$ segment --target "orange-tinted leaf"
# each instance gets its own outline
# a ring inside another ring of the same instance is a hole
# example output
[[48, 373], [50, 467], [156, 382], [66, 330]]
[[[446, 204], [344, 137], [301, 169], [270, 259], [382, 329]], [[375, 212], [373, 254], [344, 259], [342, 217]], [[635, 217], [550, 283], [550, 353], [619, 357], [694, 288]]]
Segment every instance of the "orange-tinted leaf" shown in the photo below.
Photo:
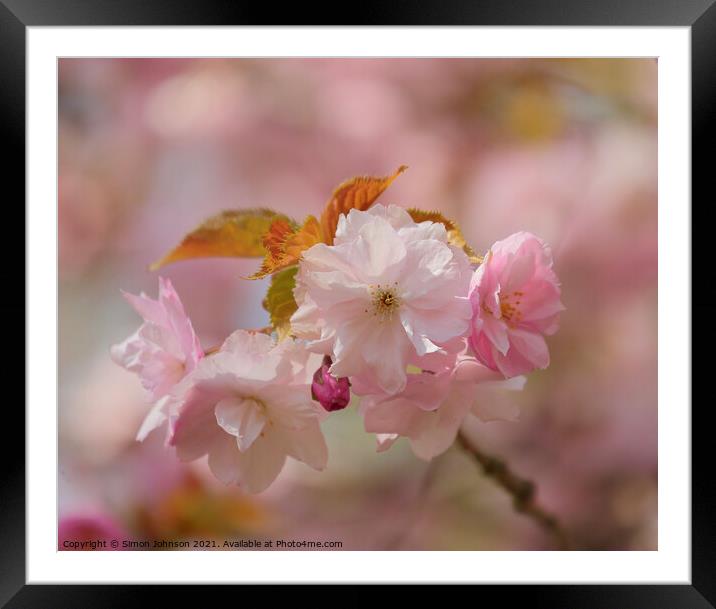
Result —
[[266, 252], [265, 256], [272, 260], [278, 260], [283, 254], [284, 248], [286, 240], [296, 231], [296, 226], [291, 224], [290, 222], [282, 218], [278, 218], [272, 222], [269, 228], [263, 237], [263, 245]]
[[321, 229], [317, 219], [313, 216], [308, 216], [300, 228], [293, 227], [283, 219], [277, 219], [272, 223], [263, 240], [266, 251], [266, 256], [260, 268], [250, 279], [258, 279], [298, 263], [302, 252], [323, 240]]
[[412, 208], [407, 210], [414, 221], [418, 223], [426, 221], [441, 223], [445, 226], [448, 236], [448, 241], [453, 245], [462, 249], [468, 257], [471, 263], [478, 264], [482, 262], [483, 258], [477, 255], [473, 249], [468, 245], [458, 225], [453, 221], [447, 218], [437, 211], [428, 211]]
[[402, 165], [392, 175], [384, 177], [355, 177], [341, 184], [334, 192], [322, 214], [320, 224], [326, 244], [332, 245], [335, 232], [340, 214], [347, 213], [350, 209], [367, 210], [395, 179], [399, 175], [406, 170], [408, 166]]
[[317, 219], [313, 215], [308, 215], [302, 226], [297, 232], [286, 239], [284, 250], [285, 254], [290, 258], [290, 263], [297, 262], [300, 257], [301, 252], [323, 241], [321, 228]]
[[169, 263], [190, 259], [210, 257], [259, 257], [266, 254], [262, 238], [273, 222], [280, 220], [290, 226], [290, 221], [287, 217], [267, 209], [240, 210], [226, 211], [209, 218], [185, 237], [180, 244], [165, 256], [150, 266], [150, 270], [156, 270]]

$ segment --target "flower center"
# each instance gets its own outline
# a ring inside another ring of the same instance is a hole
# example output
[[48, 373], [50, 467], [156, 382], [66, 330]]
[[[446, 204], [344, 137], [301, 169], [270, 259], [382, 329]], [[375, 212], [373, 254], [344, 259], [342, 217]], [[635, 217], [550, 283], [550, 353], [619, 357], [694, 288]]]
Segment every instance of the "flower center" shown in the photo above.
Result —
[[[370, 290], [372, 309], [372, 314], [381, 321], [390, 320], [395, 312], [399, 309], [401, 303], [397, 291], [397, 281], [390, 285], [382, 285], [382, 284], [370, 286]], [[370, 312], [367, 308], [365, 312]]]
[[[519, 306], [521, 303], [521, 298], [524, 293], [520, 291], [516, 291], [512, 293], [504, 295], [500, 295], [499, 299], [500, 305], [500, 310], [501, 320], [502, 318], [509, 327], [516, 327], [521, 321], [523, 316], [521, 311], [519, 310]], [[492, 315], [495, 314], [483, 304], [483, 310]]]

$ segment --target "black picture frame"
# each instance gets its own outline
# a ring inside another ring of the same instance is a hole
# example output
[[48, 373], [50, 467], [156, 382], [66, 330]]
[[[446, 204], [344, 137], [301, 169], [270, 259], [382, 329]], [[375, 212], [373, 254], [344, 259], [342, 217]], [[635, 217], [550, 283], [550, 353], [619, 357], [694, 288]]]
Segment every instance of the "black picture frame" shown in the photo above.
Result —
[[[15, 349], [6, 360], [19, 366], [19, 345], [24, 345], [24, 334], [18, 320], [25, 317], [24, 272], [16, 262], [24, 237], [25, 216], [21, 204], [25, 196], [25, 34], [28, 26], [107, 25], [304, 25], [339, 24], [338, 6], [287, 4], [277, 10], [275, 5], [245, 1], [139, 0], [0, 0], [0, 131], [6, 152], [4, 249], [6, 254], [6, 293], [1, 305], [3, 319], [12, 320], [4, 330]], [[716, 129], [708, 116], [716, 105], [716, 0], [487, 0], [423, 0], [419, 3], [400, 0], [389, 2], [362, 2], [350, 12], [358, 25], [417, 25], [690, 26], [692, 49], [692, 196], [704, 199], [707, 179], [713, 173], [709, 151], [716, 139]], [[556, 585], [482, 586], [474, 602], [489, 603], [485, 595], [496, 598], [501, 604], [524, 603], [529, 607], [570, 608], [716, 608], [716, 492], [711, 473], [711, 429], [706, 419], [710, 404], [701, 401], [692, 411], [692, 585]], [[129, 586], [25, 585], [25, 481], [24, 414], [17, 400], [4, 400], [4, 440], [0, 444], [3, 466], [0, 487], [0, 604], [8, 608], [123, 607], [159, 596], [164, 604], [180, 593], [182, 601], [202, 606], [209, 602], [205, 586]], [[704, 286], [692, 312], [704, 321], [716, 311], [716, 289], [705, 240], [692, 243], [692, 276]], [[706, 211], [712, 206], [703, 201], [701, 207], [691, 205], [692, 227], [707, 226]], [[692, 378], [708, 378], [709, 358], [698, 358], [694, 352]], [[716, 337], [713, 323], [699, 324], [700, 343]], [[4, 381], [11, 386], [11, 376], [7, 367]], [[688, 408], [690, 404], [668, 404], [675, 408]]]

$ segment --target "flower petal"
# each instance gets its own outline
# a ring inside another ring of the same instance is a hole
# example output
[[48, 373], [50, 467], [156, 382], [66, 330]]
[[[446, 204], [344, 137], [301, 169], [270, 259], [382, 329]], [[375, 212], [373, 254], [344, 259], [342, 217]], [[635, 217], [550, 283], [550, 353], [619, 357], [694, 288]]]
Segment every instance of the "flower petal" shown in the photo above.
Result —
[[164, 409], [169, 400], [169, 396], [165, 396], [156, 402], [144, 419], [136, 436], [136, 440], [141, 442], [145, 440], [148, 435], [163, 424], [167, 419]]
[[242, 452], [247, 451], [261, 433], [267, 421], [264, 408], [253, 399], [243, 399], [232, 396], [219, 400], [215, 407], [215, 414], [218, 425], [226, 432], [235, 437], [238, 448]]
[[400, 436], [397, 434], [376, 434], [377, 452], [384, 452], [390, 448]]
[[314, 469], [320, 471], [324, 470], [327, 464], [328, 458], [328, 451], [324, 436], [317, 421], [313, 420], [309, 424], [302, 428], [295, 430], [284, 430], [281, 432], [284, 446], [288, 455], [308, 465]]
[[549, 366], [550, 358], [548, 349], [544, 337], [540, 334], [520, 329], [511, 329], [509, 332], [510, 348], [518, 351], [537, 368], [544, 369]]
[[244, 453], [236, 451], [236, 460], [238, 472], [238, 484], [253, 494], [264, 491], [278, 476], [283, 468], [286, 458], [286, 453], [279, 439], [275, 438], [273, 434], [267, 433], [266, 435], [259, 437], [249, 450]]
[[438, 410], [430, 412], [421, 412], [421, 432], [410, 437], [411, 446], [416, 456], [425, 460], [429, 460], [446, 451], [454, 442], [458, 431], [469, 409], [469, 404], [460, 394], [452, 396], [445, 401]]

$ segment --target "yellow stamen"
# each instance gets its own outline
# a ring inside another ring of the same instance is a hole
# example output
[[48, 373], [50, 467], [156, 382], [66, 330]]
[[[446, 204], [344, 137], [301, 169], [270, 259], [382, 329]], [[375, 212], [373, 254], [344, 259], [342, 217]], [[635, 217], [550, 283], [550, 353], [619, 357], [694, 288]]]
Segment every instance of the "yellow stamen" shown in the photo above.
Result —
[[400, 299], [397, 293], [397, 281], [392, 285], [384, 285], [370, 286], [370, 290], [372, 307], [372, 315], [378, 318], [381, 322], [387, 320], [391, 320], [393, 315], [400, 307]]
[[[500, 315], [507, 325], [514, 328], [522, 321], [523, 315], [519, 308], [521, 301], [520, 299], [524, 292], [517, 291], [511, 294], [502, 295], [499, 297], [500, 311]], [[488, 308], [486, 304], [483, 303], [482, 308], [485, 312], [491, 315], [494, 315], [493, 311]]]

